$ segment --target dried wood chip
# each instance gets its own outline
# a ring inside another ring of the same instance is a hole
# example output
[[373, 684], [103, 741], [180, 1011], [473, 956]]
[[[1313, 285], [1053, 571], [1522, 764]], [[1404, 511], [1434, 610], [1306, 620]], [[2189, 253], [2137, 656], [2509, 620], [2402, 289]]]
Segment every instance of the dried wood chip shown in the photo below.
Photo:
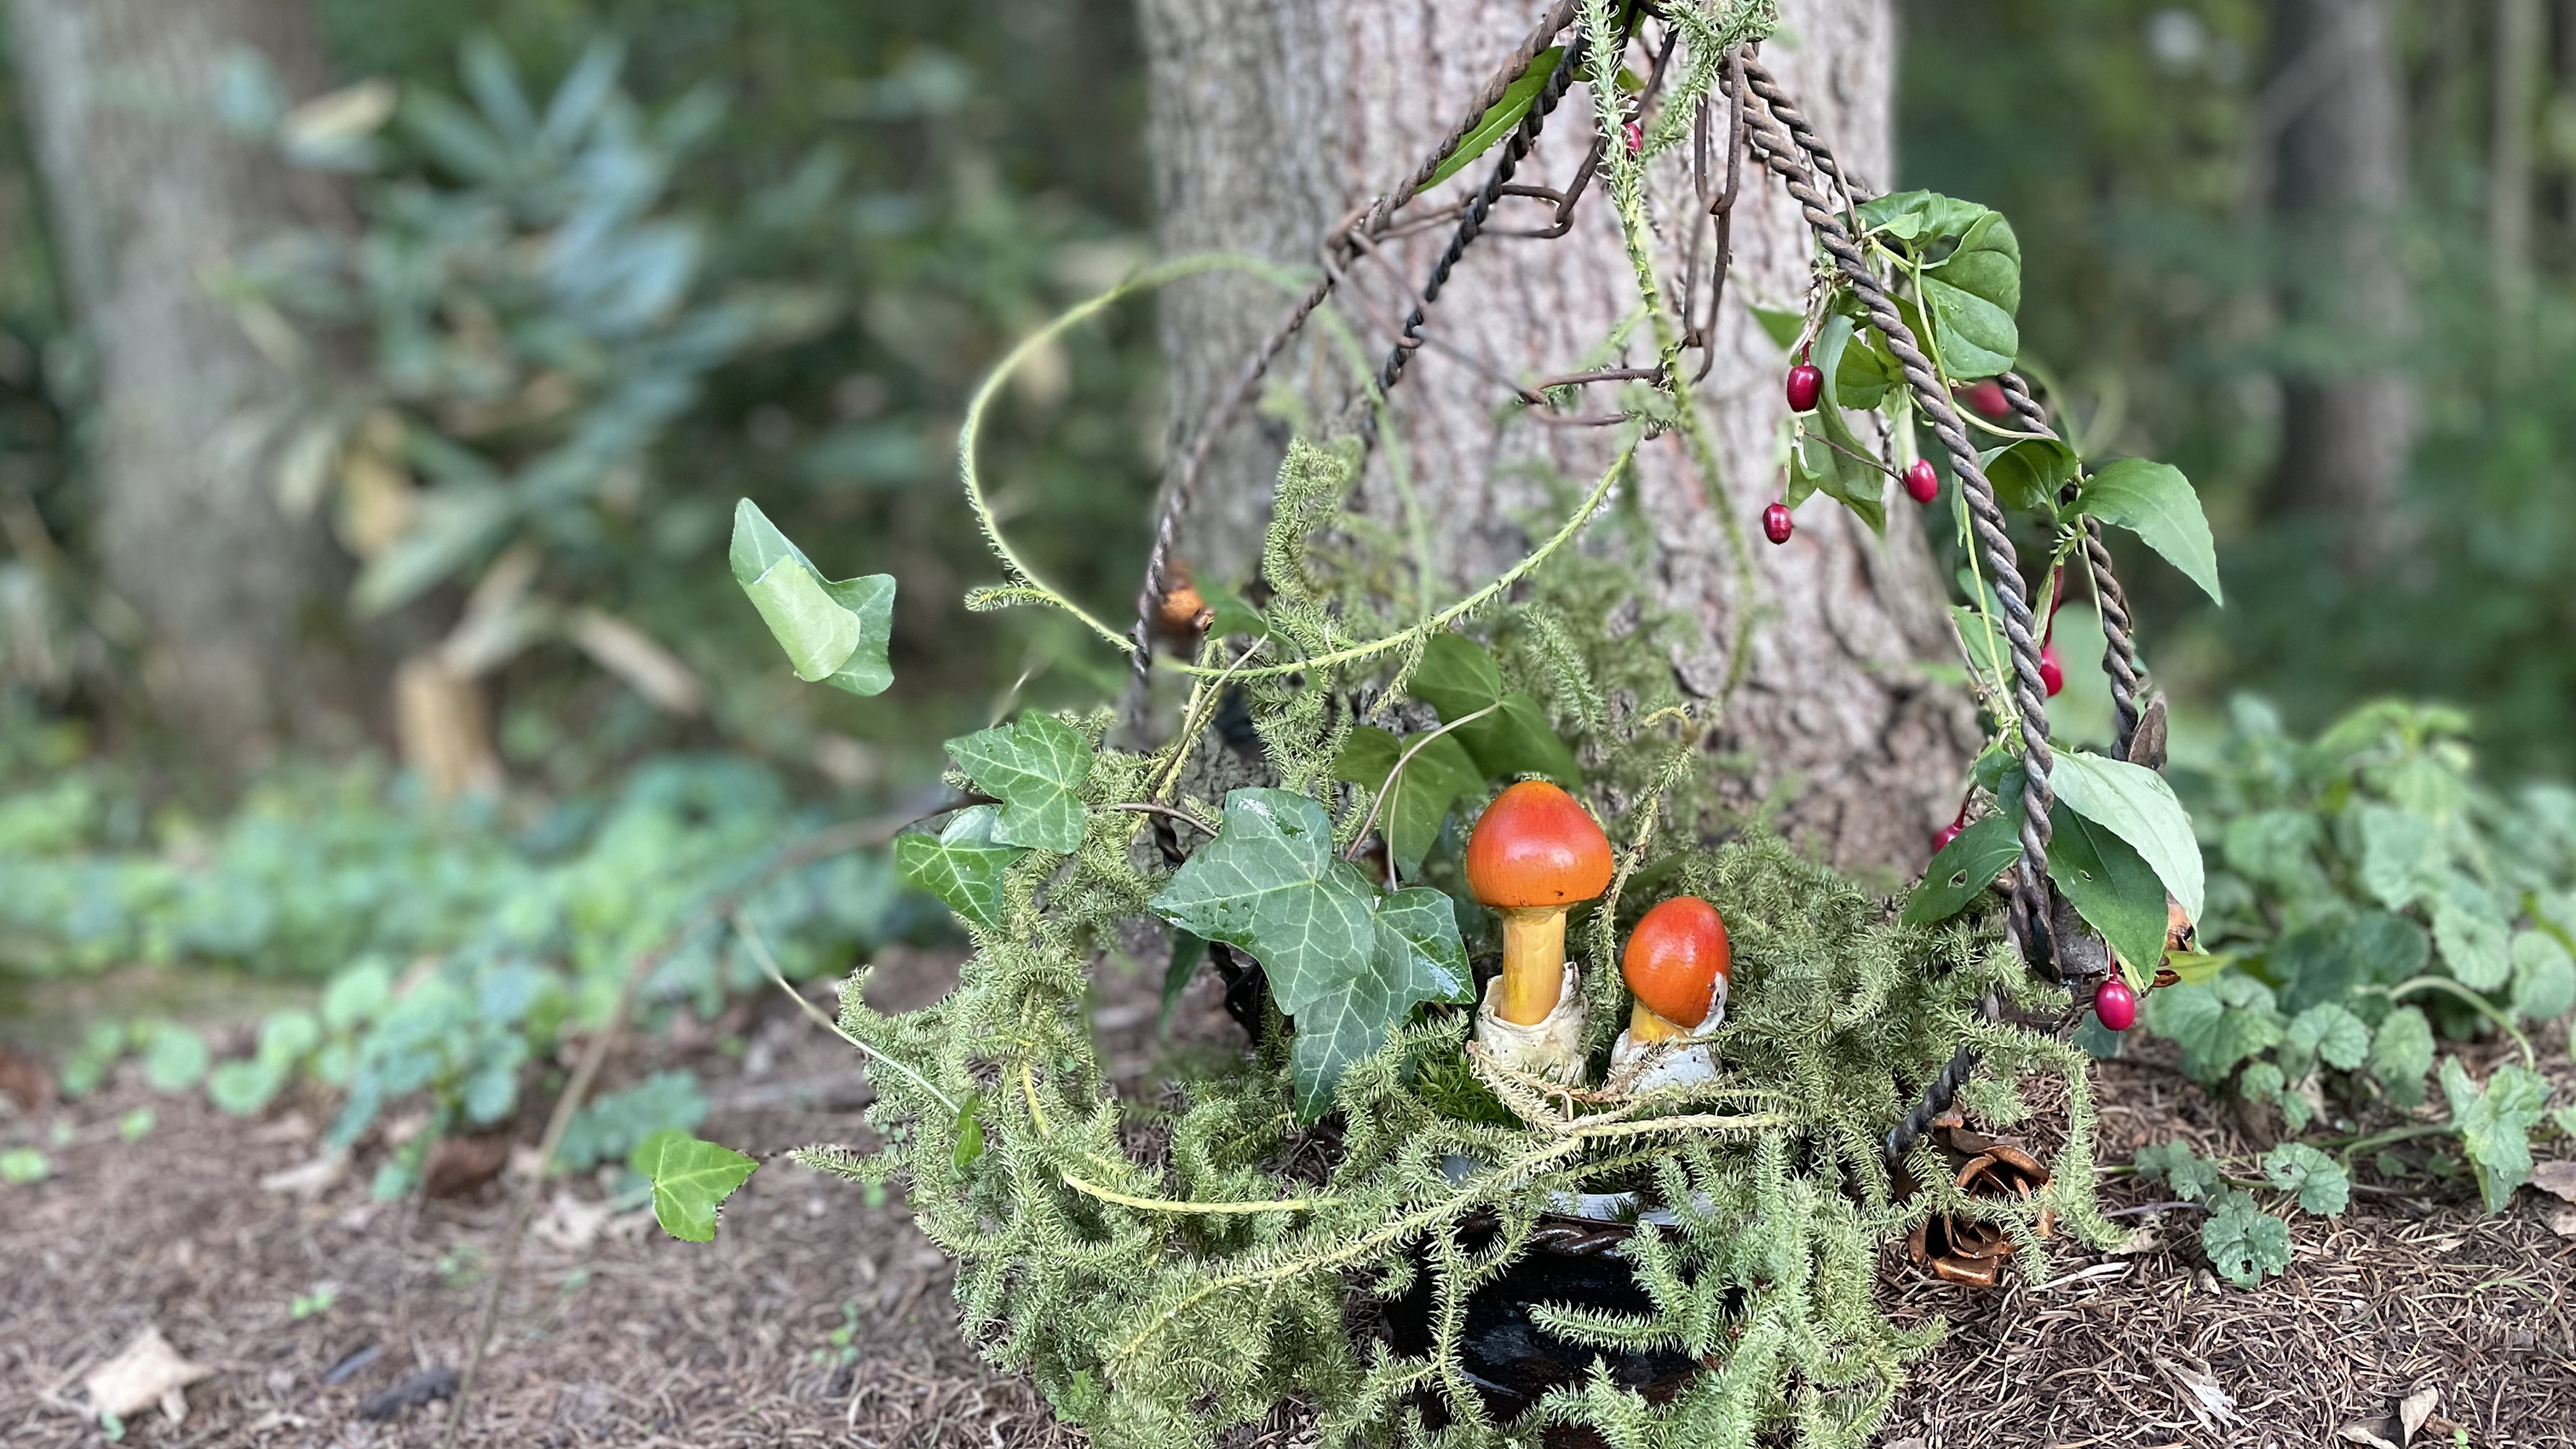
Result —
[[2404, 1399], [2398, 1407], [2398, 1416], [2402, 1431], [2401, 1444], [2410, 1443], [2416, 1434], [2421, 1431], [2439, 1403], [2440, 1395], [2438, 1387], [2426, 1385]]
[[2576, 1202], [2576, 1159], [2538, 1163], [2534, 1166], [2529, 1181], [2535, 1188], [2567, 1202]]
[[183, 1422], [186, 1414], [185, 1387], [209, 1376], [211, 1370], [187, 1360], [168, 1342], [156, 1325], [143, 1330], [113, 1359], [88, 1374], [83, 1380], [93, 1412], [125, 1419], [157, 1403], [173, 1425]]

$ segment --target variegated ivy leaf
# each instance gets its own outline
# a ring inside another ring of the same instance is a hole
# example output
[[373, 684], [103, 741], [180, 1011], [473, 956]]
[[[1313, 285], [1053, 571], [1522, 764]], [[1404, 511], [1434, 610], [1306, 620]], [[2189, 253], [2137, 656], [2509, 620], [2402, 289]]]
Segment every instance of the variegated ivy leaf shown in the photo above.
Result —
[[1421, 1001], [1468, 1001], [1471, 983], [1451, 903], [1445, 895], [1425, 887], [1381, 895], [1354, 866], [1333, 855], [1330, 822], [1317, 801], [1276, 789], [1238, 789], [1227, 795], [1221, 832], [1186, 861], [1151, 907], [1165, 920], [1200, 937], [1242, 948], [1263, 966], [1281, 1007], [1297, 1024], [1291, 1063], [1300, 1115], [1312, 1121], [1327, 1110], [1344, 1069], [1383, 1046], [1389, 1034]]
[[1069, 854], [1081, 846], [1087, 816], [1078, 792], [1093, 763], [1094, 747], [1080, 732], [1052, 715], [1031, 711], [1012, 725], [980, 731], [948, 741], [945, 748], [979, 789], [1003, 802], [990, 838], [1002, 844], [1034, 847]]
[[831, 581], [747, 498], [738, 502], [728, 560], [734, 576], [779, 642], [799, 678], [865, 696], [882, 692], [893, 680], [886, 654], [896, 583], [890, 574]]
[[674, 1129], [663, 1129], [638, 1143], [628, 1165], [651, 1182], [652, 1203], [656, 1221], [669, 1235], [688, 1242], [712, 1242], [721, 1203], [757, 1169], [757, 1160]]
[[971, 924], [988, 930], [998, 928], [1003, 915], [1003, 876], [1008, 867], [1026, 853], [1025, 848], [996, 842], [993, 833], [1001, 809], [995, 805], [977, 805], [957, 812], [938, 836], [916, 831], [899, 836], [895, 843], [895, 860], [900, 877], [935, 896]]

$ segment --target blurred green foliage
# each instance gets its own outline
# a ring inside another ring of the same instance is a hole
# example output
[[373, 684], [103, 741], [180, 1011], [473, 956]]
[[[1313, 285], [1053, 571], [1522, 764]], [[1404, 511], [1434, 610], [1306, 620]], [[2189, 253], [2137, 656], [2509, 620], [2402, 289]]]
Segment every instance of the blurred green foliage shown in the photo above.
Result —
[[[2184, 778], [2211, 869], [2197, 955], [2170, 958], [2185, 980], [2149, 993], [2141, 1017], [2144, 1027], [2181, 1045], [2183, 1073], [2207, 1086], [2277, 1109], [2292, 1133], [2323, 1126], [2350, 1133], [2383, 1107], [2410, 1111], [2425, 1104], [2442, 1043], [2508, 1036], [2523, 1054], [2476, 1083], [2454, 1055], [2440, 1066], [2457, 1147], [2477, 1170], [2491, 1211], [2529, 1173], [2528, 1131], [2542, 1119], [2549, 1088], [2531, 1072], [2531, 1029], [2576, 1012], [2576, 790], [2554, 783], [2503, 790], [2478, 779], [2459, 711], [2391, 701], [2361, 707], [2312, 740], [2289, 735], [2270, 706], [2241, 697], [2219, 762]], [[2416, 1170], [2415, 1158], [2385, 1157], [2380, 1172]], [[2088, 1042], [2107, 1051], [2113, 1041], [2095, 1029]], [[2401, 1127], [2388, 1145], [2424, 1134]]]
[[2559, 60], [2526, 124], [2534, 158], [2534, 270], [2526, 289], [2502, 288], [2487, 239], [2496, 9], [2403, 1], [2395, 6], [2409, 168], [2400, 239], [2417, 324], [2395, 361], [2416, 386], [2421, 427], [2391, 550], [2356, 567], [2335, 520], [2277, 515], [2265, 496], [2279, 447], [2279, 371], [2364, 362], [2331, 321], [2286, 322], [2277, 289], [2316, 267], [2267, 218], [2265, 137], [2286, 101], [2270, 95], [2266, 7], [2251, 0], [1910, 0], [1899, 109], [1903, 181], [1992, 204], [2010, 215], [2028, 256], [2021, 313], [2027, 356], [2070, 397], [2088, 451], [2168, 458], [2193, 478], [2209, 508], [2231, 594], [2224, 616], [2149, 570], [2130, 570], [2146, 643], [2163, 683], [2205, 700], [2248, 686], [2275, 700], [2293, 727], [2317, 731], [2358, 701], [2387, 693], [2441, 699], [2471, 710], [2490, 766], [2565, 775], [2576, 768], [2564, 721], [2576, 700], [2576, 655], [2558, 645], [2576, 614], [2576, 588], [2556, 561], [2576, 554], [2576, 101], [2576, 76]]

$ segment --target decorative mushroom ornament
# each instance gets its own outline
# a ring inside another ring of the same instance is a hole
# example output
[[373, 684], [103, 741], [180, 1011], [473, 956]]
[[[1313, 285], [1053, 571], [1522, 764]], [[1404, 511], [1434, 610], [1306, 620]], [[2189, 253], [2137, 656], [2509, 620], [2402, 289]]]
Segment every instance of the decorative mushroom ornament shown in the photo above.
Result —
[[[1613, 1047], [1612, 1084], [1633, 1090], [1704, 1080], [1715, 1076], [1715, 1062], [1706, 1045], [1689, 1042], [1722, 1024], [1731, 975], [1731, 948], [1722, 918], [1712, 905], [1693, 895], [1665, 900], [1647, 912], [1631, 932], [1622, 959], [1622, 974], [1634, 998], [1630, 1024]], [[1677, 1040], [1685, 1043], [1646, 1062], [1651, 1047]]]
[[1465, 851], [1465, 875], [1472, 894], [1503, 918], [1502, 973], [1490, 982], [1478, 1014], [1477, 1041], [1499, 1059], [1518, 1070], [1570, 1081], [1582, 1070], [1579, 1049], [1584, 1019], [1577, 971], [1564, 960], [1566, 914], [1573, 906], [1600, 896], [1612, 880], [1613, 858], [1607, 838], [1583, 807], [1561, 788], [1544, 780], [1529, 780], [1507, 787], [1478, 819]]

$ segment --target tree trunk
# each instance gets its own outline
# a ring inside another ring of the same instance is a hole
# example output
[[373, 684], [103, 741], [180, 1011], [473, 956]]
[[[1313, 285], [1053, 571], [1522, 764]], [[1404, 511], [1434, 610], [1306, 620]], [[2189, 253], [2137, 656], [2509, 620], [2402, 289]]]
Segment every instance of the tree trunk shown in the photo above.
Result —
[[14, 0], [16, 58], [64, 278], [98, 362], [90, 464], [99, 512], [99, 549], [108, 586], [139, 610], [151, 632], [145, 677], [160, 708], [212, 761], [238, 765], [347, 688], [305, 655], [306, 634], [336, 618], [343, 571], [318, 519], [289, 519], [275, 501], [268, 458], [230, 442], [276, 375], [209, 288], [210, 277], [244, 244], [327, 215], [334, 193], [290, 172], [260, 145], [222, 132], [211, 102], [220, 69], [244, 49], [258, 51], [290, 97], [314, 95], [328, 83], [316, 18], [302, 0]]
[[2394, 363], [2412, 313], [2396, 227], [2405, 189], [2405, 103], [2394, 37], [2391, 0], [2275, 0], [2272, 9], [2273, 72], [2259, 113], [2274, 129], [2272, 207], [2285, 259], [2281, 293], [2292, 361], [2284, 374], [2281, 450], [2272, 496], [2278, 510], [2332, 516], [2368, 554], [2385, 537], [2415, 432], [2413, 392]]
[[[1643, 602], [1695, 621], [1697, 636], [1672, 659], [1681, 687], [1701, 700], [1721, 699], [1719, 745], [1749, 758], [1730, 778], [1742, 804], [1781, 788], [1787, 832], [1847, 867], [1919, 870], [1931, 832], [1954, 812], [1975, 730], [1958, 694], [1929, 684], [1913, 661], [1954, 655], [1915, 507], [1898, 495], [1885, 542], [1822, 496], [1802, 505], [1788, 546], [1765, 544], [1758, 516], [1781, 486], [1784, 356], [1744, 309], [1749, 299], [1796, 306], [1815, 252], [1793, 203], [1748, 159], [1734, 223], [1736, 262], [1711, 373], [1695, 390], [1720, 454], [1723, 497], [1715, 509], [1679, 435], [1647, 442], [1634, 477], [1653, 562], [1637, 579]], [[1142, 0], [1151, 67], [1155, 161], [1166, 253], [1222, 247], [1311, 268], [1328, 227], [1405, 176], [1447, 131], [1545, 7], [1533, 0]], [[1429, 312], [1428, 336], [1394, 395], [1395, 429], [1448, 588], [1477, 584], [1528, 551], [1530, 522], [1564, 506], [1558, 481], [1596, 478], [1613, 449], [1612, 430], [1540, 426], [1522, 413], [1495, 371], [1522, 382], [1580, 369], [1636, 302], [1631, 272], [1607, 196], [1595, 189], [1562, 239], [1480, 239]], [[1894, 23], [1885, 0], [1790, 0], [1766, 59], [1854, 172], [1875, 182], [1890, 174]], [[1177, 438], [1186, 438], [1284, 307], [1279, 294], [1237, 278], [1174, 286], [1162, 310]], [[1285, 430], [1267, 423], [1237, 426], [1211, 463], [1179, 548], [1207, 573], [1241, 578], [1254, 555]], [[1579, 84], [1558, 110], [1517, 179], [1564, 186], [1593, 137], [1590, 90]], [[1665, 252], [1675, 248], [1693, 201], [1686, 161], [1676, 152], [1657, 163], [1654, 203]], [[1364, 262], [1377, 321], [1350, 310], [1375, 360], [1407, 303]], [[1412, 290], [1449, 238], [1447, 226], [1383, 245]], [[1372, 511], [1401, 522], [1381, 442], [1361, 494]], [[1465, 194], [1489, 170], [1492, 154], [1425, 198], [1434, 205]], [[1497, 227], [1544, 224], [1540, 203], [1507, 199]], [[1323, 374], [1322, 354], [1285, 357], [1279, 370], [1301, 384]], [[1652, 364], [1651, 343], [1640, 343], [1620, 365]], [[1755, 622], [1738, 658], [1737, 625]]]

